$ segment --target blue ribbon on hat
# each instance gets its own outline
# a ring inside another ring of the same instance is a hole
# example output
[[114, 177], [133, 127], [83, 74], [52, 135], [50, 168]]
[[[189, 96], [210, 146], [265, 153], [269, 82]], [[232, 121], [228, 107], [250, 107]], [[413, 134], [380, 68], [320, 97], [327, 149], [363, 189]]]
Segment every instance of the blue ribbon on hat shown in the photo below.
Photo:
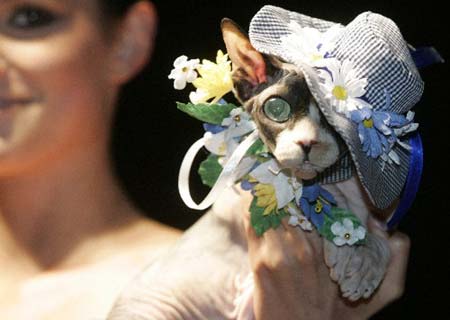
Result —
[[409, 144], [411, 149], [408, 174], [405, 186], [402, 193], [399, 204], [395, 212], [389, 220], [387, 224], [388, 229], [390, 230], [395, 227], [406, 214], [410, 208], [415, 198], [419, 188], [420, 183], [423, 170], [423, 147], [421, 138], [418, 132], [409, 139]]
[[[411, 150], [408, 175], [406, 183], [401, 195], [400, 202], [396, 210], [389, 220], [387, 224], [388, 229], [390, 230], [394, 228], [406, 214], [411, 207], [418, 191], [423, 171], [423, 147], [421, 138], [418, 132], [414, 136], [409, 139], [409, 145], [411, 146]], [[409, 45], [411, 55], [414, 62], [418, 69], [421, 69], [436, 63], [444, 63], [445, 61], [439, 53], [434, 47], [423, 47], [415, 48]]]
[[421, 69], [433, 64], [440, 63], [444, 63], [445, 61], [444, 60], [437, 50], [433, 47], [423, 47], [415, 48], [411, 46], [409, 46], [410, 52], [414, 62], [418, 69]]

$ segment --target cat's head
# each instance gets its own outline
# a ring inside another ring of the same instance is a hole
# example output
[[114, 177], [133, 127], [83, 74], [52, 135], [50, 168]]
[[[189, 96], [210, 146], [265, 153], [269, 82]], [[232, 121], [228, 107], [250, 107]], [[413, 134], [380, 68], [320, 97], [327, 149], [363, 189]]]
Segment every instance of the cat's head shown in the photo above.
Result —
[[233, 65], [234, 94], [242, 103], [247, 112], [250, 113], [258, 128], [260, 137], [283, 167], [293, 169], [298, 176], [304, 179], [312, 179], [320, 172], [335, 163], [339, 155], [338, 138], [333, 129], [329, 126], [313, 98], [309, 90], [302, 72], [295, 65], [283, 62], [273, 56], [263, 55], [253, 48], [248, 38], [235, 23], [225, 18], [222, 22], [222, 32], [229, 56]]

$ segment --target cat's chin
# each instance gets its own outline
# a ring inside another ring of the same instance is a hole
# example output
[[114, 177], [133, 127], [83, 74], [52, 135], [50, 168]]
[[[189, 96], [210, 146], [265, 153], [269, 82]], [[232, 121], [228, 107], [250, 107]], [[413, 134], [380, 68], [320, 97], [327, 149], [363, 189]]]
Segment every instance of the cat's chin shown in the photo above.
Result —
[[297, 178], [304, 180], [309, 180], [314, 179], [317, 175], [318, 174], [316, 170], [311, 167], [303, 167], [301, 168], [297, 168], [294, 170], [294, 174], [295, 174]]

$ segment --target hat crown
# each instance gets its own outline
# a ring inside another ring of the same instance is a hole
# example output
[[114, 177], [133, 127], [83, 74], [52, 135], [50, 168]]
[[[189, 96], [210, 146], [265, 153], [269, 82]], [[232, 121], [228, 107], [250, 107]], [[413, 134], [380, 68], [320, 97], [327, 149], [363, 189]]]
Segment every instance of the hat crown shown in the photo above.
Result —
[[[405, 113], [410, 109], [420, 100], [424, 86], [423, 82], [409, 52], [408, 46], [395, 23], [390, 19], [378, 14], [370, 12], [363, 12], [346, 26], [342, 30], [335, 40], [335, 47], [331, 54], [341, 61], [348, 59], [352, 62], [359, 78], [367, 78], [368, 84], [364, 98], [371, 104], [374, 110], [380, 110], [385, 107], [386, 93], [390, 95], [390, 107], [384, 110], [399, 113]], [[292, 62], [282, 46], [282, 38], [287, 36], [293, 32], [289, 27], [290, 22], [295, 22], [303, 28], [313, 28], [323, 32], [334, 26], [339, 24], [293, 12], [273, 6], [264, 6], [254, 17], [251, 22], [249, 35], [251, 42], [256, 49], [264, 53], [272, 54], [288, 61]]]

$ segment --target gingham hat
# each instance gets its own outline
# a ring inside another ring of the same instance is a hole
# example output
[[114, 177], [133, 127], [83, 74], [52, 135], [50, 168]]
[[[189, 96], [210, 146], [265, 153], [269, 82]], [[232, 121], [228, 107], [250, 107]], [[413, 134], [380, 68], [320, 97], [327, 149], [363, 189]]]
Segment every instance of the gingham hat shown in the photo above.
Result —
[[[264, 6], [253, 18], [250, 25], [249, 38], [256, 50], [266, 54], [270, 54], [297, 65], [303, 72], [310, 90], [327, 120], [341, 136], [348, 148], [357, 173], [373, 204], [379, 208], [386, 208], [399, 196], [404, 186], [408, 172], [410, 152], [405, 144], [406, 140], [399, 135], [395, 137], [397, 143], [391, 143], [388, 150], [396, 157], [396, 161], [389, 160], [387, 153], [377, 157], [369, 155], [358, 129], [360, 125], [347, 113], [340, 112], [331, 103], [324, 90], [323, 72], [328, 72], [332, 78], [337, 76], [326, 67], [319, 68], [296, 56], [292, 49], [297, 45], [288, 43], [296, 38], [291, 36], [303, 28], [314, 28], [324, 34], [334, 28], [339, 30], [333, 38], [333, 45], [325, 57], [341, 62], [350, 61], [353, 69], [352, 74], [357, 78], [366, 80], [365, 91], [358, 101], [365, 103], [373, 113], [382, 112], [391, 115], [393, 120], [397, 114], [405, 119], [405, 115], [420, 99], [424, 86], [417, 69], [409, 52], [408, 46], [394, 22], [386, 17], [369, 12], [362, 13], [347, 25], [336, 28], [339, 24], [311, 17], [272, 6]], [[322, 182], [331, 182], [350, 175], [352, 166], [345, 164], [352, 162], [345, 159], [326, 172]]]

